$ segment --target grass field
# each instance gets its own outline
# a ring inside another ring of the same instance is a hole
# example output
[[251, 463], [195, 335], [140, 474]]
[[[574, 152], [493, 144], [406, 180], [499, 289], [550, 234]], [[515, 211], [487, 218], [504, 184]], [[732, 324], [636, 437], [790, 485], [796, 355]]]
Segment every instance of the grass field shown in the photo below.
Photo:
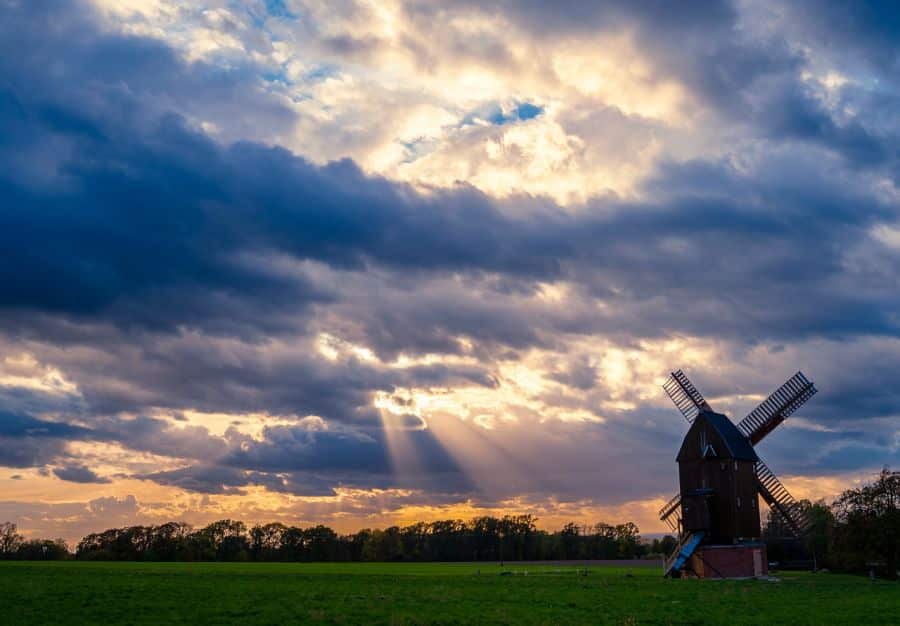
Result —
[[473, 623], [535, 624], [703, 624], [897, 624], [900, 620], [900, 584], [834, 574], [784, 573], [778, 582], [666, 580], [656, 568], [599, 567], [583, 568], [560, 566], [464, 564], [317, 564], [0, 562], [0, 623], [21, 626], [32, 624], [281, 624], [304, 623], [345, 624], [450, 624]]

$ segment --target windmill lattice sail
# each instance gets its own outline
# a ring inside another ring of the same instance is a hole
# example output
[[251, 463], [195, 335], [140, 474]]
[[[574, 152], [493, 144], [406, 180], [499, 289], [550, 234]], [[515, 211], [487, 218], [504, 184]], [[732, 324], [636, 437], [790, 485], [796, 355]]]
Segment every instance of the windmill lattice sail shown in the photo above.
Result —
[[700, 393], [683, 372], [681, 369], [671, 373], [669, 378], [663, 386], [667, 394], [688, 422], [692, 423], [701, 409], [709, 408], [708, 404]]
[[681, 517], [680, 513], [681, 505], [681, 494], [677, 493], [674, 497], [669, 500], [659, 511], [659, 519], [666, 522], [672, 531], [681, 534]]
[[806, 534], [812, 525], [812, 521], [806, 512], [801, 506], [791, 495], [774, 474], [762, 461], [758, 461], [755, 467], [759, 483], [760, 493], [769, 506], [783, 517], [793, 534], [799, 538]]
[[814, 384], [807, 379], [802, 372], [798, 372], [772, 394], [738, 424], [738, 429], [755, 445], [817, 392]]

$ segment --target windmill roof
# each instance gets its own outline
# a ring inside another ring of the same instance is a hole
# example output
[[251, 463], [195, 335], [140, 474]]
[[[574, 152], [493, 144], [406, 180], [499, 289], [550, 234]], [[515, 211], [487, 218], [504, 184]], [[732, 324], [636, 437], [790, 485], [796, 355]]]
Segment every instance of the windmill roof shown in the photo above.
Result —
[[694, 421], [694, 425], [703, 420], [715, 430], [728, 450], [729, 457], [739, 460], [760, 461], [749, 439], [741, 433], [730, 419], [726, 415], [707, 410], [699, 413]]
[[722, 438], [729, 449], [733, 458], [751, 460], [755, 462], [759, 460], [748, 438], [742, 434], [730, 419], [726, 415], [710, 411], [705, 411], [704, 415], [708, 421], [717, 431]]

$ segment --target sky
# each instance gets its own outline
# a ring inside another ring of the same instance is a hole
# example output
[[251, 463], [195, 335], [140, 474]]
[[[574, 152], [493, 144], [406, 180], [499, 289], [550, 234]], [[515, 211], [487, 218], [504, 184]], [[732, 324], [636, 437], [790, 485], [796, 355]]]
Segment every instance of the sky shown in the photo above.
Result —
[[792, 3], [706, 0], [677, 5], [657, 0], [539, 2], [532, 0], [271, 0], [180, 2], [173, 0], [0, 0], [0, 517], [32, 536], [77, 538], [108, 527], [176, 520], [198, 525], [222, 518], [332, 526], [340, 531], [487, 514], [532, 513], [544, 529], [579, 523], [634, 521], [647, 534], [665, 531], [655, 512], [677, 489], [675, 457], [687, 425], [660, 387], [671, 370], [683, 368], [715, 409], [738, 420], [799, 369], [821, 391], [757, 448], [795, 497], [830, 498], [900, 459], [900, 12], [892, 2], [801, 0]]

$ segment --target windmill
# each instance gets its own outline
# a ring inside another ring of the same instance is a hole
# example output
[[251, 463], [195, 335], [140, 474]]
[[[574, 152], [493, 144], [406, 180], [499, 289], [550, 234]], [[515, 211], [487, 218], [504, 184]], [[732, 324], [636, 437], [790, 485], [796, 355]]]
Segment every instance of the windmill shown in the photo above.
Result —
[[690, 425], [678, 455], [680, 491], [660, 511], [660, 516], [679, 537], [678, 546], [663, 564], [666, 576], [729, 577], [758, 576], [768, 573], [765, 546], [761, 541], [758, 495], [785, 521], [786, 525], [796, 537], [802, 537], [812, 524], [805, 511], [758, 456], [754, 447], [817, 392], [815, 386], [799, 371], [736, 425], [726, 415], [716, 412], [680, 369], [670, 375], [663, 388]]

